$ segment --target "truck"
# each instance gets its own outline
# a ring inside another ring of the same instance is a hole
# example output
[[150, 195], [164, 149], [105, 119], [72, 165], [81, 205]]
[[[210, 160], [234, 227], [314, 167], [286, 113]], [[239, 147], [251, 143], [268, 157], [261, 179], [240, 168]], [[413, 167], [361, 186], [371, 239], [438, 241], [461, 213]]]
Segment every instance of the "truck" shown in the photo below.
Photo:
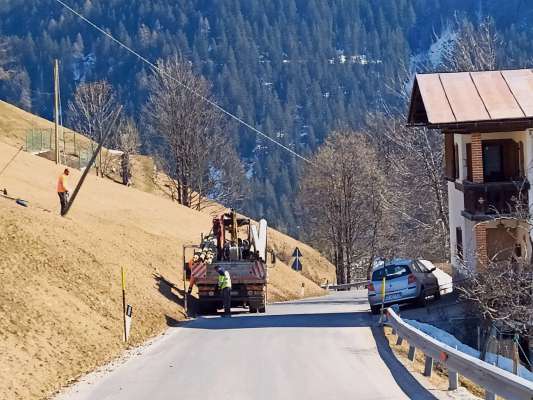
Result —
[[[267, 221], [263, 219], [256, 223], [249, 219], [238, 216], [234, 209], [213, 219], [211, 231], [206, 236], [202, 235], [199, 245], [186, 245], [183, 249], [183, 259], [184, 271], [183, 275], [184, 289], [190, 294], [194, 284], [198, 289], [198, 298], [194, 300], [194, 307], [197, 313], [204, 314], [215, 313], [222, 305], [222, 295], [218, 288], [218, 274], [215, 268], [219, 266], [230, 273], [232, 283], [231, 296], [231, 306], [247, 308], [250, 313], [262, 313], [266, 312], [268, 293], [267, 287], [268, 277], [267, 255], [270, 255], [270, 264], [274, 265], [276, 261], [275, 253], [267, 251]], [[190, 299], [185, 305], [186, 309], [192, 308], [190, 295], [185, 297]], [[188, 289], [185, 289], [187, 278], [189, 282]], [[189, 255], [193, 249], [192, 257]]]

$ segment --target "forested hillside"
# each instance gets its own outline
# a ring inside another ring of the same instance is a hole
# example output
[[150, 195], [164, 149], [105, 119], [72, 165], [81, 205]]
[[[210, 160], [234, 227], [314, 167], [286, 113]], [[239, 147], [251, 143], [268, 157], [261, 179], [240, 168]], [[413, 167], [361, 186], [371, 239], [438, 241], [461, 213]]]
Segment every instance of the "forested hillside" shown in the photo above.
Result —
[[[413, 60], [424, 60], [433, 42], [456, 12], [463, 13], [472, 20], [488, 14], [494, 18], [496, 27], [506, 42], [506, 60], [510, 66], [523, 66], [533, 57], [532, 26], [526, 22], [533, 14], [533, 5], [523, 0], [507, 0], [504, 8], [500, 0], [352, 0], [240, 0], [211, 1], [203, 0], [69, 0], [69, 5], [151, 60], [163, 59], [178, 53], [191, 62], [195, 71], [211, 82], [217, 101], [233, 113], [299, 153], [309, 156], [333, 129], [345, 127], [356, 130], [364, 127], [366, 115], [377, 108], [382, 100], [393, 102], [387, 87], [401, 70], [413, 68]], [[148, 70], [146, 65], [114, 44], [53, 0], [13, 0], [0, 2], [0, 97], [47, 117], [52, 114], [52, 59], [61, 59], [61, 82], [62, 102], [65, 108], [78, 82], [106, 79], [114, 86], [130, 115], [143, 126], [142, 111], [147, 99]], [[299, 234], [299, 205], [296, 196], [302, 162], [243, 127], [229, 124], [232, 138], [245, 165], [252, 190], [242, 208], [254, 217], [264, 216], [276, 227], [294, 234]], [[144, 132], [143, 151], [148, 152], [154, 138]], [[3, 72], [10, 71], [10, 78], [2, 80]]]

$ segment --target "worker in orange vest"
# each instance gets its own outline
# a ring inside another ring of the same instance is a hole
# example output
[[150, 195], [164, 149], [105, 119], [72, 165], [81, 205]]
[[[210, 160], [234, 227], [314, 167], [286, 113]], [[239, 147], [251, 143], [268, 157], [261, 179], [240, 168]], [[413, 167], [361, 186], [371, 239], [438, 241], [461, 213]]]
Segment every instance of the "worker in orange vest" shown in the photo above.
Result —
[[60, 215], [64, 215], [67, 207], [69, 194], [68, 185], [68, 180], [69, 170], [67, 167], [59, 177], [57, 183], [57, 192], [60, 200], [60, 204], [61, 208]]

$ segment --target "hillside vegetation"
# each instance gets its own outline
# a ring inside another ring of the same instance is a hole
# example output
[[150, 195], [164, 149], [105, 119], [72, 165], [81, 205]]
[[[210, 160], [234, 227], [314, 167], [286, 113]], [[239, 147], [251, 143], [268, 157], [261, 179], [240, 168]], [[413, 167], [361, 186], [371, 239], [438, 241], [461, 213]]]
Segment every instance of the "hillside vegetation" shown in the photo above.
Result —
[[[58, 215], [59, 206], [55, 186], [57, 177], [63, 168], [43, 158], [22, 152], [0, 177], [0, 189], [6, 189], [10, 196], [27, 200], [30, 206], [25, 208], [8, 199], [0, 197], [0, 278], [2, 285], [0, 296], [0, 355], [0, 399], [44, 399], [67, 382], [117, 356], [124, 348], [121, 338], [121, 300], [120, 267], [126, 268], [128, 302], [134, 307], [134, 317], [131, 344], [136, 345], [163, 331], [168, 325], [184, 318], [182, 305], [181, 248], [184, 243], [197, 243], [201, 233], [210, 230], [211, 215], [185, 208], [164, 198], [90, 175], [68, 217], [63, 218]], [[318, 282], [334, 277], [333, 267], [314, 250], [271, 229], [270, 245], [282, 253], [281, 260], [270, 270], [269, 301], [298, 298], [304, 282], [306, 296], [316, 296], [324, 293], [309, 277]], [[304, 254], [304, 275], [292, 271], [282, 260], [288, 261], [294, 246], [299, 246]], [[0, 139], [12, 144], [0, 143], [0, 159], [3, 165], [17, 150], [17, 137], [4, 135]], [[72, 186], [80, 178], [80, 172], [72, 170], [70, 180]], [[4, 112], [0, 113], [0, 121], [7, 121], [12, 117]], [[20, 111], [13, 109], [13, 119]]]

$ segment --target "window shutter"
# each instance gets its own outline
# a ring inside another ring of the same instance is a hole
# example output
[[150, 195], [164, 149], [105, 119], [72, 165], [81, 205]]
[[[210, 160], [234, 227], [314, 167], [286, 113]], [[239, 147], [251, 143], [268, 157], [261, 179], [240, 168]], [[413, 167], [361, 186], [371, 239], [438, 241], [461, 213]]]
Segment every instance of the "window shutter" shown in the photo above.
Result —
[[445, 178], [450, 181], [455, 181], [455, 154], [454, 139], [454, 135], [450, 133], [446, 133], [445, 136], [445, 166]]
[[459, 151], [458, 146], [459, 145], [455, 144], [454, 149], [454, 180], [460, 179], [459, 178]]

